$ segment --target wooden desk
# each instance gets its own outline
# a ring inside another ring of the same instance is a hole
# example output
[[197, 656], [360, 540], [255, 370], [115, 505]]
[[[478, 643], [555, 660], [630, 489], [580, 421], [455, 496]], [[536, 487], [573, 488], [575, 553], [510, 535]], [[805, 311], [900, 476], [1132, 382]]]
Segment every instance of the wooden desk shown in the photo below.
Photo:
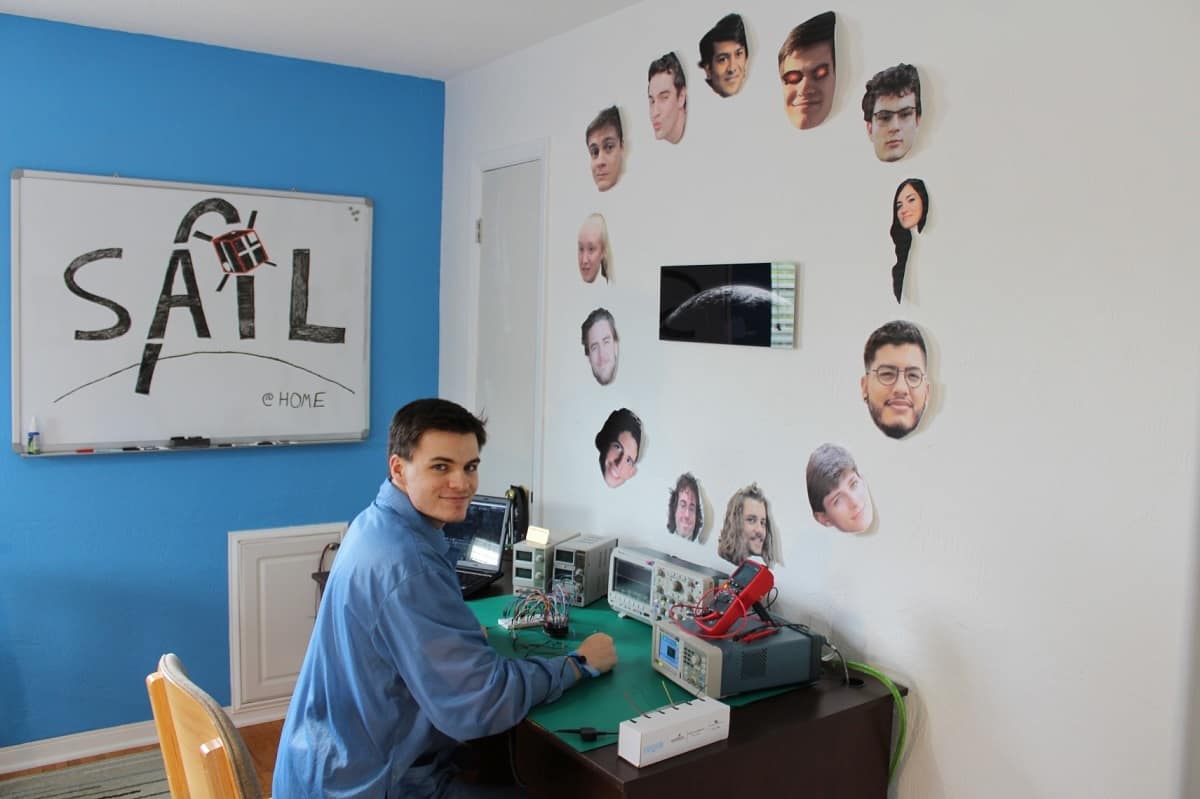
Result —
[[861, 688], [843, 686], [840, 674], [830, 675], [815, 684], [732, 709], [729, 739], [640, 769], [618, 758], [616, 744], [580, 753], [532, 721], [526, 720], [514, 730], [513, 751], [517, 777], [534, 797], [584, 799], [616, 797], [640, 798], [734, 796], [849, 798], [886, 797], [893, 714], [892, 697], [885, 687], [869, 677]]
[[729, 739], [640, 769], [617, 757], [616, 744], [580, 754], [532, 722], [525, 721], [515, 730], [515, 759], [517, 775], [535, 797], [568, 797], [583, 799], [618, 797], [661, 799], [668, 796], [854, 797], [886, 797], [893, 712], [892, 698], [886, 688], [869, 678], [862, 688], [845, 687], [830, 677], [814, 685], [732, 709]]

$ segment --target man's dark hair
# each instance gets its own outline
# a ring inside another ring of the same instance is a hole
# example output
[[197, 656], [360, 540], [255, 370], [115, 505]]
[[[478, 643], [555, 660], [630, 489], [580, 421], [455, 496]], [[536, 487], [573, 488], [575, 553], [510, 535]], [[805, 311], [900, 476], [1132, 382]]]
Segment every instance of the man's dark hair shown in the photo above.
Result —
[[730, 13], [717, 22], [717, 24], [702, 37], [699, 44], [700, 56], [699, 67], [707, 70], [711, 65], [716, 43], [731, 41], [740, 45], [745, 51], [748, 59], [750, 52], [746, 36], [744, 23], [741, 16], [736, 13]]
[[393, 417], [389, 431], [389, 457], [395, 454], [405, 460], [410, 460], [422, 434], [430, 430], [462, 434], [473, 433], [481, 450], [486, 442], [485, 419], [476, 417], [463, 407], [453, 402], [438, 398], [428, 398], [413, 401], [400, 408]]
[[686, 89], [686, 80], [681, 63], [674, 52], [668, 52], [659, 58], [652, 61], [649, 67], [647, 80], [652, 79], [656, 74], [667, 73], [673, 75], [673, 84], [677, 94], [682, 90]]
[[828, 42], [830, 47], [832, 64], [836, 69], [835, 27], [836, 19], [834, 11], [828, 11], [811, 18], [792, 29], [780, 49], [778, 56], [778, 66], [781, 66], [788, 56], [800, 50], [808, 48], [823, 42]]
[[699, 489], [697, 480], [689, 471], [679, 477], [669, 496], [667, 530], [672, 533], [676, 532], [675, 512], [680, 493], [685, 487], [691, 490], [696, 502], [696, 519], [692, 534], [689, 540], [696, 540], [703, 526], [703, 512]]
[[612, 127], [616, 130], [618, 141], [623, 144], [623, 131], [619, 111], [616, 104], [602, 110], [592, 121], [587, 127], [585, 135], [585, 142], [591, 137], [594, 132], [601, 130], [607, 127]]
[[916, 67], [902, 63], [878, 72], [866, 83], [866, 88], [862, 101], [862, 107], [865, 122], [872, 122], [876, 100], [881, 96], [902, 96], [911, 92], [915, 98], [915, 109], [918, 119], [922, 113], [921, 94], [919, 77]]
[[927, 359], [926, 345], [920, 329], [913, 323], [901, 320], [896, 320], [885, 324], [871, 334], [864, 349], [864, 367], [869, 370], [879, 347], [890, 345], [916, 344], [920, 349], [923, 356]]
[[633, 412], [626, 408], [619, 408], [610, 414], [601, 430], [596, 434], [594, 442], [599, 452], [600, 473], [604, 474], [604, 462], [605, 456], [611, 444], [618, 441], [619, 433], [628, 432], [634, 439], [638, 446], [638, 455], [636, 460], [640, 460], [642, 453], [641, 441], [642, 437], [642, 424], [640, 418]]
[[588, 355], [588, 334], [592, 326], [597, 322], [601, 320], [605, 320], [609, 323], [612, 330], [614, 341], [619, 341], [619, 336], [617, 332], [612, 314], [604, 308], [600, 307], [592, 311], [581, 325], [581, 339], [585, 354]]
[[837, 488], [846, 471], [851, 470], [857, 473], [857, 467], [853, 458], [847, 450], [834, 444], [826, 443], [817, 448], [811, 455], [807, 465], [806, 474], [807, 492], [813, 514], [825, 512], [824, 499]]

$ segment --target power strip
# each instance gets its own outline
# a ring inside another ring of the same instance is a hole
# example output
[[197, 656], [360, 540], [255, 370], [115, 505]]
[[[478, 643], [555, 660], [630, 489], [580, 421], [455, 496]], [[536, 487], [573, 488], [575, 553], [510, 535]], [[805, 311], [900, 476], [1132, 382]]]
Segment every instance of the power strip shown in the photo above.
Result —
[[729, 734], [730, 707], [724, 703], [706, 696], [701, 696], [688, 702], [665, 706], [649, 713], [621, 722], [619, 726], [618, 755], [639, 768], [727, 738]]

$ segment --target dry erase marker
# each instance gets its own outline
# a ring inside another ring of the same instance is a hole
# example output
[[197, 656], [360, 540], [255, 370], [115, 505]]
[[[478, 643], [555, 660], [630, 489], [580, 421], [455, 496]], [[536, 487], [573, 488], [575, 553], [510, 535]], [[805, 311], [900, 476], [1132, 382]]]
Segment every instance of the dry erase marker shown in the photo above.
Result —
[[40, 445], [40, 434], [38, 428], [38, 423], [36, 417], [32, 417], [29, 429], [27, 435], [26, 452], [31, 455], [40, 454], [41, 450]]

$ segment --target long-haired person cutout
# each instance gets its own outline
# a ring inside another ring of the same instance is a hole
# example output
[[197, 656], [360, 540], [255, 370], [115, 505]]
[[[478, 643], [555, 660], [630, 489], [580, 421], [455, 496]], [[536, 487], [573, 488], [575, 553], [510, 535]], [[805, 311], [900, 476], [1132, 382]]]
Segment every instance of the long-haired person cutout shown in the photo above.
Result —
[[892, 221], [889, 232], [894, 245], [896, 261], [892, 268], [892, 282], [893, 292], [897, 302], [901, 301], [904, 280], [913, 240], [913, 228], [919, 233], [924, 230], [930, 207], [929, 197], [924, 181], [917, 178], [909, 178], [900, 184], [895, 193], [892, 208]]

